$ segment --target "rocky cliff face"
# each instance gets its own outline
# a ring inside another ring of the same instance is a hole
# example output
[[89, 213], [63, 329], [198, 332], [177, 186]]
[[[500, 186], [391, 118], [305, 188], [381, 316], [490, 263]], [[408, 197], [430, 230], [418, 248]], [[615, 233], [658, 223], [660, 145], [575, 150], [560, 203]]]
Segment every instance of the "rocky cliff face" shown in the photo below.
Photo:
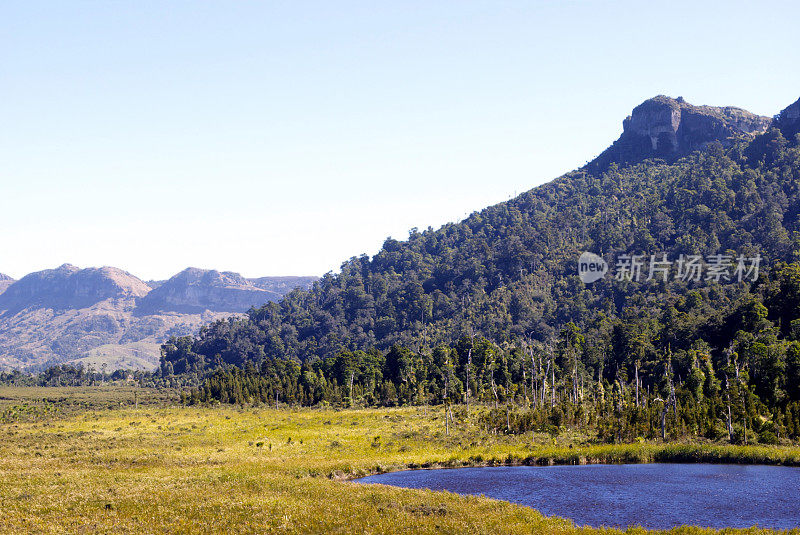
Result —
[[0, 273], [0, 294], [4, 293], [9, 286], [16, 281], [12, 278], [4, 274]]
[[316, 277], [282, 277], [257, 279], [265, 286], [271, 285], [275, 290], [265, 289], [235, 273], [190, 268], [162, 283], [156, 289], [127, 272], [113, 267], [81, 269], [66, 263], [58, 268], [30, 274], [17, 281], [5, 276], [0, 281], [0, 321], [0, 369], [41, 367], [46, 365], [77, 360], [93, 364], [98, 370], [105, 363], [109, 368], [154, 368], [158, 362], [160, 343], [170, 336], [193, 334], [203, 325], [247, 310], [278, 298], [297, 286], [308, 287]]
[[138, 278], [120, 269], [109, 267], [80, 269], [67, 263], [58, 268], [29, 274], [11, 285], [0, 296], [0, 310], [18, 310], [34, 306], [58, 310], [85, 308], [107, 299], [127, 299], [145, 296], [152, 289]]
[[208, 310], [214, 312], [236, 311], [243, 312], [254, 306], [258, 306], [281, 297], [282, 293], [263, 289], [236, 273], [188, 268], [160, 285], [140, 301], [138, 307], [140, 312], [149, 313], [160, 311], [167, 312], [196, 313]]
[[695, 106], [685, 102], [682, 98], [674, 99], [664, 96], [657, 96], [638, 105], [623, 122], [623, 132], [619, 139], [588, 166], [591, 171], [602, 171], [613, 162], [622, 165], [656, 157], [671, 161], [717, 142], [727, 147], [734, 139], [744, 136], [752, 137], [765, 131], [772, 123], [771, 118], [756, 115], [740, 108], [730, 107]]
[[776, 117], [774, 123], [776, 127], [780, 129], [784, 136], [789, 139], [793, 139], [800, 131], [800, 99], [780, 112]]
[[256, 287], [283, 295], [297, 288], [309, 289], [319, 277], [303, 276], [272, 276], [270, 277], [265, 277], [246, 279]]

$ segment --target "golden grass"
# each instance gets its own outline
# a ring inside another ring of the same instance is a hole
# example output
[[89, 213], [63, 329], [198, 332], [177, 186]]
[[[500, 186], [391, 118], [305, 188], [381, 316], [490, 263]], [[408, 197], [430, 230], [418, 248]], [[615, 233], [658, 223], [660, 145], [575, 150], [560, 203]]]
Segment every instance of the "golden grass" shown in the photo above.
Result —
[[[449, 493], [402, 489], [347, 481], [348, 477], [408, 467], [476, 464], [669, 460], [669, 455], [681, 455], [683, 460], [728, 460], [724, 455], [747, 451], [762, 462], [800, 463], [800, 452], [789, 448], [738, 449], [706, 446], [677, 446], [670, 450], [651, 444], [608, 446], [553, 445], [550, 437], [513, 437], [488, 435], [462, 421], [450, 436], [445, 436], [441, 410], [417, 408], [352, 410], [314, 409], [290, 410], [151, 406], [138, 408], [106, 409], [0, 424], [0, 530], [7, 533], [432, 533], [617, 533], [612, 530], [580, 529], [565, 520], [544, 517], [532, 509], [481, 497], [464, 497]], [[695, 528], [679, 528], [673, 533], [708, 533]]]

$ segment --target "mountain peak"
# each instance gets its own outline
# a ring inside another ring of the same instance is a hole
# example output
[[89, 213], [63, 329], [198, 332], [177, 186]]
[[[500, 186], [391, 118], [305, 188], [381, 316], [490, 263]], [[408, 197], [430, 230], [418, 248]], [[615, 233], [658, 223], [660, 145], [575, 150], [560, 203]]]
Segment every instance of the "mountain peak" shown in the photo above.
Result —
[[268, 301], [278, 299], [281, 294], [260, 288], [237, 273], [195, 268], [190, 267], [177, 274], [154, 289], [138, 303], [139, 313], [166, 312], [193, 313], [201, 313], [207, 310], [214, 312], [221, 311], [245, 311], [253, 306], [260, 306]]
[[129, 298], [144, 297], [151, 289], [144, 282], [127, 272], [116, 268], [109, 267], [81, 269], [69, 264], [63, 264], [57, 268], [32, 273], [13, 283], [0, 296], [0, 310], [14, 310], [34, 306], [55, 309], [73, 308], [78, 309], [88, 307], [103, 300], [115, 298]]
[[187, 284], [204, 284], [210, 286], [228, 287], [233, 286], [237, 287], [242, 286], [251, 286], [250, 282], [239, 274], [232, 272], [222, 272], [211, 269], [205, 269], [190, 267], [185, 269], [169, 280], [176, 281], [181, 281]]
[[695, 106], [685, 101], [682, 97], [675, 98], [659, 95], [640, 103], [623, 122], [623, 132], [619, 139], [588, 166], [593, 171], [602, 171], [612, 163], [623, 165], [637, 162], [649, 158], [661, 158], [671, 161], [716, 142], [728, 147], [734, 139], [744, 136], [752, 136], [764, 132], [773, 120], [736, 107]]
[[[65, 263], [51, 271], [63, 272], [68, 273], [72, 273], [76, 272], [80, 270], [81, 269], [69, 263]], [[46, 271], [48, 270], [43, 270]]]

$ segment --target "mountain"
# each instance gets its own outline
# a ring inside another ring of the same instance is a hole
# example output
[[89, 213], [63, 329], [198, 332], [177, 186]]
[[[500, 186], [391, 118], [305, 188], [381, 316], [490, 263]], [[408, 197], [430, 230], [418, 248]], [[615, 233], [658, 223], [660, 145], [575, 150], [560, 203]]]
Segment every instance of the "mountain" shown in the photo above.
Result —
[[[268, 276], [266, 277], [243, 279], [258, 288], [283, 295], [291, 291], [296, 288], [310, 288], [314, 281], [319, 278], [315, 276]], [[166, 283], [166, 280], [152, 280], [146, 282], [152, 289], [156, 289]]]
[[0, 294], [2, 294], [15, 280], [12, 278], [4, 274], [0, 273]]
[[[750, 285], [718, 284], [705, 280], [643, 281], [637, 284], [609, 276], [590, 285], [581, 282], [576, 273], [577, 259], [585, 250], [599, 254], [613, 267], [623, 254], [667, 255], [674, 261], [683, 255], [763, 256], [763, 275], [781, 261], [792, 261], [800, 251], [800, 151], [796, 141], [784, 137], [796, 123], [796, 104], [773, 120], [731, 107], [693, 106], [682, 100], [659, 96], [638, 105], [624, 122], [622, 136], [592, 164], [437, 230], [412, 231], [406, 241], [387, 239], [375, 257], [360, 256], [345, 263], [339, 274], [327, 274], [308, 291], [295, 292], [249, 313], [243, 322], [217, 322], [191, 340], [168, 343], [166, 363], [175, 374], [219, 361], [239, 366], [272, 358], [312, 362], [336, 357], [342, 350], [387, 350], [396, 345], [421, 348], [454, 343], [462, 337], [480, 335], [497, 344], [511, 344], [523, 339], [547, 341], [570, 321], [597, 336], [625, 318], [660, 318], [669, 304], [695, 290], [709, 322], [717, 322]], [[661, 333], [659, 350], [688, 352], [702, 322], [698, 319], [686, 326], [685, 336], [676, 338], [677, 328]], [[788, 303], [769, 310], [769, 320], [776, 322], [782, 336], [789, 336], [799, 305]], [[621, 345], [608, 350], [610, 357], [629, 366], [629, 349]], [[736, 330], [721, 333], [715, 343], [728, 343]], [[714, 358], [723, 358], [720, 346], [714, 346]]]
[[693, 106], [680, 97], [675, 99], [661, 95], [648, 100], [637, 106], [623, 122], [623, 132], [619, 139], [587, 167], [594, 172], [605, 170], [612, 163], [624, 165], [656, 157], [673, 161], [694, 151], [703, 149], [712, 143], [719, 143], [728, 148], [737, 138], [750, 138], [765, 131], [773, 123], [771, 118], [756, 115], [742, 109], [734, 107]]
[[138, 304], [138, 312], [143, 314], [159, 311], [192, 314], [207, 310], [215, 312], [245, 311], [254, 306], [258, 306], [281, 297], [282, 293], [271, 290], [267, 290], [257, 286], [237, 273], [187, 268], [148, 293]]
[[[44, 366], [49, 364], [72, 361], [92, 362], [98, 369], [104, 362], [109, 369], [120, 367], [149, 369], [155, 367], [160, 355], [159, 345], [169, 336], [193, 334], [203, 324], [235, 314], [277, 299], [295, 287], [288, 281], [293, 280], [306, 289], [314, 277], [300, 278], [275, 277], [275, 290], [263, 289], [237, 274], [190, 268], [169, 279], [155, 289], [128, 272], [112, 267], [80, 269], [67, 263], [57, 268], [29, 274], [18, 281], [5, 277], [0, 282], [0, 351], [0, 369]], [[270, 284], [268, 276], [262, 284]]]
[[31, 307], [56, 309], [54, 310], [86, 308], [101, 301], [113, 299], [125, 300], [145, 296], [151, 288], [134, 276], [120, 269], [109, 267], [80, 269], [67, 263], [55, 269], [42, 271], [30, 274], [10, 285], [4, 293], [0, 295], [0, 310], [15, 311]]

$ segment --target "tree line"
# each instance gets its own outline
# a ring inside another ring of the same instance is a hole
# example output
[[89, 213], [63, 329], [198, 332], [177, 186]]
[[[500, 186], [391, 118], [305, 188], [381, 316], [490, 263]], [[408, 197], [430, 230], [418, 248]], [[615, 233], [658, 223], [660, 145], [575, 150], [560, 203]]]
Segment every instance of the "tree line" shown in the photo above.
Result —
[[395, 345], [387, 350], [345, 350], [326, 358], [303, 361], [273, 357], [235, 367], [219, 359], [209, 362], [192, 351], [194, 340], [189, 337], [170, 340], [164, 347], [161, 372], [164, 377], [174, 372], [174, 365], [191, 368], [202, 365], [208, 374], [183, 396], [186, 403], [218, 402], [240, 404], [267, 404], [359, 406], [385, 406], [441, 404], [469, 409], [470, 404], [491, 408], [491, 429], [506, 432], [546, 431], [574, 425], [597, 434], [602, 440], [625, 441], [641, 438], [701, 437], [731, 441], [771, 443], [800, 436], [800, 263], [782, 263], [765, 272], [755, 285], [717, 285], [680, 295], [661, 296], [661, 306], [652, 309], [631, 302], [618, 317], [599, 312], [582, 327], [570, 321], [548, 338], [522, 337], [512, 342], [497, 343], [481, 335], [463, 336], [452, 344], [405, 346]]

